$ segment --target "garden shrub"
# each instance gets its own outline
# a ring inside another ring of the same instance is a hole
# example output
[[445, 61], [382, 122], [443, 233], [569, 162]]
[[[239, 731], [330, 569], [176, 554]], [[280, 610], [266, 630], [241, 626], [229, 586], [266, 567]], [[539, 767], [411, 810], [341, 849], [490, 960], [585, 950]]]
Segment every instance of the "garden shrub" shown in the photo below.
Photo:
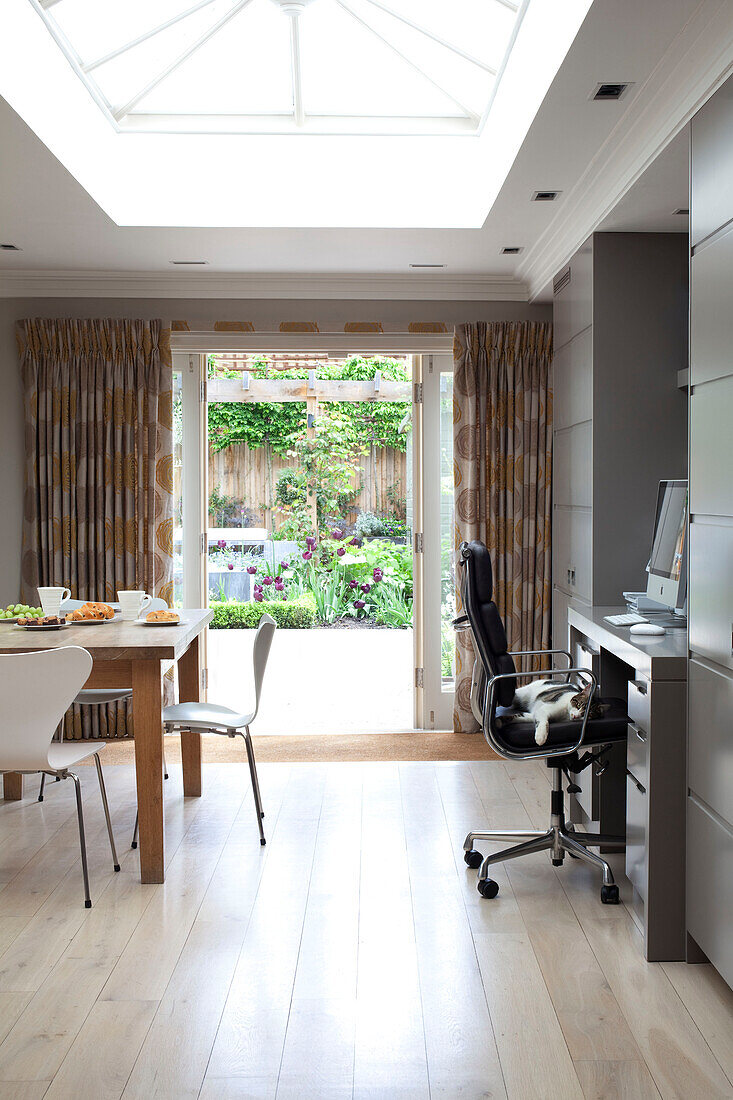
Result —
[[214, 612], [214, 617], [210, 625], [210, 629], [252, 629], [256, 628], [263, 614], [267, 613], [274, 619], [278, 627], [285, 629], [310, 629], [316, 625], [316, 607], [311, 593], [306, 593], [285, 602], [268, 602], [264, 605], [256, 602], [211, 602], [210, 607]]

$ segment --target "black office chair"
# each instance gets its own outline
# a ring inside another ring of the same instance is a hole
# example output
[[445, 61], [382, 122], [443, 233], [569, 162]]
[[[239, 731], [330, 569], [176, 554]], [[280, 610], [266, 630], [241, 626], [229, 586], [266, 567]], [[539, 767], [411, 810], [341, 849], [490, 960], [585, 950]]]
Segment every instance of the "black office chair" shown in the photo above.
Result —
[[[562, 865], [566, 853], [601, 868], [603, 875], [601, 901], [607, 904], [618, 904], [620, 895], [608, 862], [588, 848], [601, 845], [625, 847], [624, 837], [577, 832], [565, 820], [562, 775], [566, 774], [570, 791], [579, 789], [570, 778], [605, 755], [613, 743], [627, 739], [627, 705], [624, 700], [596, 698], [597, 680], [591, 669], [573, 668], [570, 653], [558, 649], [508, 653], [505, 629], [493, 598], [493, 576], [489, 552], [482, 542], [462, 543], [460, 554], [461, 585], [465, 614], [455, 621], [455, 628], [471, 630], [476, 658], [471, 693], [471, 707], [491, 748], [506, 759], [547, 758], [547, 766], [552, 768], [551, 821], [549, 831], [509, 830], [468, 833], [464, 843], [465, 864], [479, 869], [478, 890], [485, 899], [498, 895], [498, 884], [487, 876], [491, 865], [538, 851], [550, 850], [553, 865]], [[582, 720], [551, 722], [546, 743], [537, 747], [533, 723], [513, 718], [512, 704], [518, 678], [532, 679], [559, 677], [569, 682], [594, 685]], [[567, 667], [538, 672], [518, 672], [513, 658], [565, 655]], [[522, 842], [484, 858], [474, 847], [474, 840], [517, 840]], [[602, 710], [601, 717], [589, 718], [591, 709]], [[580, 754], [578, 750], [591, 746], [597, 751]]]

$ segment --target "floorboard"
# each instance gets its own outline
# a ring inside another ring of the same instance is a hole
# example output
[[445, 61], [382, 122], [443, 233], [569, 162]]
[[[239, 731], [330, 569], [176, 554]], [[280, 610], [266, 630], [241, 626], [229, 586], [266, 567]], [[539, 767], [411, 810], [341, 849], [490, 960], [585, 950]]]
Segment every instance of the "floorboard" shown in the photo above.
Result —
[[90, 774], [84, 785], [93, 909], [84, 910], [73, 794], [69, 784], [48, 784], [45, 800], [0, 805], [0, 1100], [148, 1099], [263, 1100], [636, 1100], [733, 1097], [733, 994], [709, 965], [652, 964], [642, 958], [638, 931], [626, 908], [601, 906], [595, 871], [572, 860], [555, 869], [544, 854], [496, 867], [500, 896], [487, 902], [476, 892], [476, 874], [464, 865], [462, 843], [467, 831], [547, 823], [548, 775], [539, 765], [473, 762], [268, 763], [260, 767], [267, 845], [259, 846], [247, 765], [205, 764], [203, 798], [183, 799], [178, 767], [165, 785], [167, 883], [141, 886], [138, 853], [128, 847], [135, 810], [134, 771], [124, 764], [106, 769], [122, 871], [113, 873], [97, 786]]

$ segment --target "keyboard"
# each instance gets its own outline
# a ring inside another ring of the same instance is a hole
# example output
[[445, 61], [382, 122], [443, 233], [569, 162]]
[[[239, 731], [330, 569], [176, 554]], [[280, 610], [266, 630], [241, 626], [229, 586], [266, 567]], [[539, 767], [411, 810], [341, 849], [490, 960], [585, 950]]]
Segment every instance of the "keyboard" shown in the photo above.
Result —
[[649, 620], [639, 614], [631, 612], [616, 615], [604, 616], [604, 621], [614, 626], [618, 627], [631, 626], [636, 624], [647, 623]]

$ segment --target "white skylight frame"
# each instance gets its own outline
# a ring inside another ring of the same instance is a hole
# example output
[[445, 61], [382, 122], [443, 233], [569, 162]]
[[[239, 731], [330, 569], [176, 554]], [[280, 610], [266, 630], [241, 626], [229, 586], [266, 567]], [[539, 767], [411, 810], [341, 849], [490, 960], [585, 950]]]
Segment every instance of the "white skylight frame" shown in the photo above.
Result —
[[[0, 94], [117, 226], [289, 228], [471, 229], [481, 227], [492, 207], [553, 80], [594, 0], [563, 0], [560, 4], [530, 0], [480, 131], [465, 139], [453, 133], [409, 134], [333, 134], [296, 132], [280, 134], [124, 132], [114, 127], [78, 77], [28, 0], [1, 0], [0, 35], [4, 48], [0, 77]], [[308, 257], [312, 271], [322, 270], [317, 249]], [[293, 248], [302, 248], [302, 241], [294, 236]]]
[[[55, 16], [70, 0], [28, 0], [110, 125], [120, 133], [319, 134], [475, 136], [481, 132], [524, 15], [530, 0], [485, 0], [486, 4], [514, 14], [501, 58], [495, 66], [394, 6], [394, 0], [330, 0], [369, 36], [373, 36], [390, 52], [397, 64], [412, 69], [453, 104], [454, 112], [439, 114], [380, 113], [374, 115], [309, 111], [307, 89], [303, 82], [301, 28], [312, 0], [227, 0], [230, 6], [175, 58], [143, 82], [123, 102], [114, 102], [94, 76], [108, 64], [155, 38], [162, 39], [170, 29], [211, 6], [217, 0], [181, 0], [178, 12], [130, 39], [121, 30], [119, 43], [99, 56], [84, 57]], [[279, 5], [290, 26], [291, 109], [286, 113], [281, 111], [257, 112], [157, 111], [145, 110], [145, 101], [153, 91], [221, 32], [243, 22], [258, 2]], [[393, 43], [392, 37], [367, 17], [370, 10], [388, 15], [387, 22], [409, 30], [415, 41], [427, 38], [467, 67], [479, 69], [492, 78], [480, 110], [463, 103], [437, 75], [410, 55], [413, 51]], [[359, 1], [364, 11], [355, 10], [353, 5]], [[118, 19], [124, 12], [124, 6], [118, 9]]]

